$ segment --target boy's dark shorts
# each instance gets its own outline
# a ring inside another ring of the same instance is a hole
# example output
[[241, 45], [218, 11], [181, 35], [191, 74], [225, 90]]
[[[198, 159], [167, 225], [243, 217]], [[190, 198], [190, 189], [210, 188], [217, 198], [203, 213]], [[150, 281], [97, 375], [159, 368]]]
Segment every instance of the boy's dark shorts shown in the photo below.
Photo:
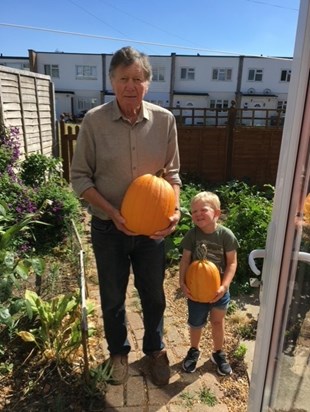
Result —
[[226, 312], [230, 301], [230, 294], [228, 290], [220, 300], [214, 303], [206, 303], [196, 302], [188, 299], [188, 325], [193, 328], [201, 328], [205, 326], [207, 322], [210, 311], [214, 308], [218, 310], [222, 310]]

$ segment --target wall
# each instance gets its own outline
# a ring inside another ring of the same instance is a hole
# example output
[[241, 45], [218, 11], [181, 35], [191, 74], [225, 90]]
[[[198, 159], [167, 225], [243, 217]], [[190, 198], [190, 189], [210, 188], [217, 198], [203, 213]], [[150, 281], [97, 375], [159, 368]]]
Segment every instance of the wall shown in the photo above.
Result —
[[36, 153], [41, 153], [45, 155], [58, 155], [58, 148], [56, 134], [54, 90], [53, 85], [49, 76], [39, 74], [0, 66], [0, 123], [7, 127], [18, 127], [20, 134], [21, 150], [22, 158], [25, 154]]

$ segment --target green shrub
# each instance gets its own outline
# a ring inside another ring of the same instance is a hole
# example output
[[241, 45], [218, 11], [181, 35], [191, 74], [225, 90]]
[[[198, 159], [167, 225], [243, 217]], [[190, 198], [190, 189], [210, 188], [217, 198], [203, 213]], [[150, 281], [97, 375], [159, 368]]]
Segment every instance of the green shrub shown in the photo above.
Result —
[[[254, 187], [253, 192], [246, 186], [244, 191], [239, 192], [237, 197], [235, 192], [233, 197], [228, 200], [224, 225], [228, 227], [233, 231], [239, 242], [240, 246], [238, 250], [238, 265], [237, 272], [232, 287], [233, 292], [246, 291], [249, 289], [249, 280], [251, 273], [248, 263], [248, 257], [250, 252], [254, 249], [264, 248], [266, 242], [268, 225], [270, 224], [272, 209], [272, 201]], [[221, 199], [221, 186], [217, 191]]]
[[40, 220], [48, 225], [36, 225], [31, 232], [21, 233], [14, 241], [14, 248], [20, 252], [46, 253], [57, 244], [65, 240], [68, 234], [68, 227], [72, 219], [78, 223], [81, 219], [82, 209], [78, 199], [61, 175], [62, 165], [61, 159], [47, 156], [39, 153], [33, 153], [27, 156], [23, 161], [19, 162], [19, 132], [17, 128], [6, 129], [2, 128], [0, 132], [0, 201], [4, 201], [9, 207], [13, 221], [18, 222], [22, 221], [28, 214], [40, 212]]
[[233, 181], [214, 187], [205, 187], [201, 184], [197, 183], [184, 183], [180, 193], [181, 207], [181, 219], [175, 232], [166, 239], [167, 257], [167, 262], [169, 266], [178, 265], [181, 254], [180, 244], [186, 232], [193, 226], [190, 211], [190, 202], [193, 196], [197, 193], [204, 190], [210, 190], [218, 194], [221, 201], [222, 215], [220, 222], [232, 230], [240, 243], [240, 247], [238, 251], [238, 266], [237, 273], [231, 286], [232, 294], [238, 294], [238, 292], [246, 292], [250, 289], [249, 280], [251, 273], [248, 263], [248, 255], [253, 249], [264, 248], [266, 242], [268, 225], [271, 219], [272, 207], [272, 201], [274, 193], [274, 188], [270, 185], [264, 186], [264, 191], [260, 191], [257, 186], [250, 186], [244, 182]]
[[33, 153], [28, 155], [25, 160], [21, 164], [21, 169], [20, 176], [25, 185], [35, 187], [52, 180], [60, 180], [61, 176], [62, 166], [62, 162], [60, 158], [48, 157], [42, 154], [38, 153]]
[[33, 228], [32, 233], [35, 240], [35, 247], [38, 252], [44, 251], [55, 246], [66, 238], [68, 234], [68, 227], [71, 227], [71, 219], [78, 223], [82, 218], [81, 206], [77, 197], [67, 185], [61, 186], [56, 182], [51, 181], [39, 188], [36, 197], [36, 203], [42, 211], [41, 220], [49, 225], [43, 226], [37, 226]]

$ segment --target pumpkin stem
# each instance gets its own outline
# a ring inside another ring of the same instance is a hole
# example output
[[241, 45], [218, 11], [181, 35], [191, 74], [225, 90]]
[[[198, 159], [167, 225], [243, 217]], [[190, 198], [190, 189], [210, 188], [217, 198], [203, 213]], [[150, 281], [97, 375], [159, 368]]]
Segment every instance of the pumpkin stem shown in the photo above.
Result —
[[196, 252], [198, 260], [207, 260], [207, 245], [203, 243], [202, 243], [198, 245], [197, 244]]
[[161, 169], [154, 174], [158, 177], [163, 177], [164, 175], [165, 173], [166, 175], [166, 170], [167, 169], [163, 168]]

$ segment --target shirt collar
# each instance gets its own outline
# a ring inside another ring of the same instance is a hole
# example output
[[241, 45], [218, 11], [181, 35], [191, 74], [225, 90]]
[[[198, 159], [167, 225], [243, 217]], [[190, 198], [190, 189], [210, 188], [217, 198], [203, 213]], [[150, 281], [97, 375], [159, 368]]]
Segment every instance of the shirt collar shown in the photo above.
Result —
[[[113, 101], [113, 106], [112, 119], [114, 120], [118, 120], [122, 118], [123, 118], [122, 112], [120, 111], [116, 98]], [[142, 101], [141, 109], [138, 117], [137, 122], [139, 122], [143, 120], [144, 118], [147, 120], [149, 120], [149, 113], [144, 101]]]

